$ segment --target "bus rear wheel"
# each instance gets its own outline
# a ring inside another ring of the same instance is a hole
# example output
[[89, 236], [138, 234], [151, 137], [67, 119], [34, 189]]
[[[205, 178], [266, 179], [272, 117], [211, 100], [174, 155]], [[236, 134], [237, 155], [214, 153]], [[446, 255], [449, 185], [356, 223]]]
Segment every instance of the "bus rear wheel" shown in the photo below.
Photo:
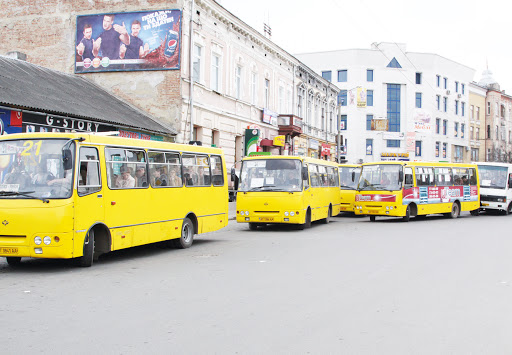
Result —
[[454, 202], [452, 205], [451, 211], [448, 215], [449, 217], [454, 219], [458, 217], [460, 213], [460, 211], [459, 206], [457, 202]]
[[21, 257], [6, 257], [6, 260], [9, 266], [14, 267], [20, 264], [21, 260]]
[[180, 238], [174, 239], [173, 242], [175, 248], [179, 249], [183, 249], [188, 248], [193, 244], [194, 230], [194, 226], [192, 222], [189, 218], [185, 218], [183, 221]]
[[470, 211], [470, 214], [473, 216], [478, 216], [480, 211], [480, 209], [478, 209]]

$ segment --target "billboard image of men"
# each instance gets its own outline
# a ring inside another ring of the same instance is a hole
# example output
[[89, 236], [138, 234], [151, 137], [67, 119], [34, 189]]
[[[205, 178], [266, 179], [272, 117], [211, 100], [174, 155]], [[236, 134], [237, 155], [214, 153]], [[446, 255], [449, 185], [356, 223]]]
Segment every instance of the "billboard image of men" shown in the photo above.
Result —
[[149, 52], [149, 45], [147, 42], [144, 46], [143, 40], [138, 37], [141, 29], [141, 23], [137, 20], [133, 20], [131, 27], [131, 35], [129, 35], [129, 45], [121, 44], [120, 55], [121, 59], [137, 59], [144, 58]]
[[93, 51], [93, 47], [94, 41], [92, 38], [92, 25], [88, 24], [84, 25], [83, 33], [83, 37], [79, 44], [76, 47], [76, 48], [78, 55], [82, 57], [82, 61], [87, 58], [92, 60], [94, 58]]
[[97, 56], [101, 50], [101, 57], [107, 57], [112, 60], [120, 59], [120, 51], [121, 43], [128, 44], [130, 39], [124, 24], [122, 25], [114, 24], [114, 15], [104, 15], [103, 22], [103, 28], [104, 30], [94, 42], [93, 51], [94, 56]]

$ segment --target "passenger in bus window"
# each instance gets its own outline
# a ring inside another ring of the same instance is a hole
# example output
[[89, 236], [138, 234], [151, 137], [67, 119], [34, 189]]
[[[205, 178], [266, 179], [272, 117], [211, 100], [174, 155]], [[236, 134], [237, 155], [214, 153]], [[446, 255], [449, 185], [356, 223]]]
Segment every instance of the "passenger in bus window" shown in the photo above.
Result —
[[177, 176], [176, 169], [176, 168], [172, 167], [170, 170], [169, 181], [170, 186], [181, 186], [181, 179]]
[[137, 165], [136, 170], [136, 174], [135, 172], [136, 178], [136, 183], [137, 187], [147, 187], [148, 182], [147, 181], [147, 177], [146, 170], [144, 165]]
[[388, 186], [390, 183], [390, 181], [387, 175], [388, 174], [383, 174], [382, 177], [380, 184], [383, 186]]
[[115, 185], [118, 188], [130, 188], [135, 187], [135, 180], [133, 176], [131, 174], [130, 170], [128, 166], [122, 165], [120, 169], [120, 171], [121, 175], [117, 177]]
[[47, 171], [46, 166], [43, 162], [37, 166], [37, 171], [32, 178], [32, 183], [35, 185], [47, 185], [47, 182], [54, 179], [54, 175], [48, 172]]
[[199, 167], [198, 170], [198, 184], [201, 185], [210, 185], [210, 177], [208, 173], [208, 171], [207, 170], [205, 175], [205, 168], [201, 167]]
[[168, 181], [167, 176], [161, 173], [161, 170], [157, 168], [158, 169], [154, 169], [151, 175], [152, 175], [153, 179], [153, 186], [168, 186], [167, 179]]

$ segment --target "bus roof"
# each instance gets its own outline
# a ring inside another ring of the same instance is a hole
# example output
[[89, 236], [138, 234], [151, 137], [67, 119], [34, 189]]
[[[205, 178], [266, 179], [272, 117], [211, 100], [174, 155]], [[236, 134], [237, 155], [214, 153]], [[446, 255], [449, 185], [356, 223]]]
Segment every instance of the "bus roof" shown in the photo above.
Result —
[[243, 161], [250, 160], [256, 160], [279, 159], [291, 159], [300, 160], [306, 162], [317, 164], [330, 165], [328, 166], [338, 167], [338, 164], [335, 162], [319, 159], [301, 156], [297, 156], [269, 155], [262, 155], [260, 156], [255, 156], [245, 157], [242, 159]]
[[397, 165], [414, 167], [418, 166], [419, 167], [476, 167], [477, 164], [473, 163], [454, 163], [426, 161], [417, 161], [413, 162], [405, 161], [384, 161], [382, 162], [373, 162], [363, 163], [362, 166], [373, 165]]
[[0, 141], [8, 140], [29, 139], [63, 139], [84, 138], [86, 143], [93, 144], [114, 146], [121, 147], [129, 147], [155, 149], [168, 150], [174, 150], [188, 152], [196, 152], [223, 155], [223, 150], [220, 148], [215, 148], [206, 146], [202, 146], [174, 143], [158, 141], [119, 137], [98, 134], [98, 135], [85, 132], [68, 133], [46, 132], [38, 132], [36, 133], [21, 133], [5, 135], [0, 136]]

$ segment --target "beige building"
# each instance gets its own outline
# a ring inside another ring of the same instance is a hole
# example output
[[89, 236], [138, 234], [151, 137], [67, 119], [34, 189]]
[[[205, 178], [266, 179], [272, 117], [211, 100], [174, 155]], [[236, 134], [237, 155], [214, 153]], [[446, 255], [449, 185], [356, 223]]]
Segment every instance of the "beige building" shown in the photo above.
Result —
[[472, 81], [469, 85], [469, 142], [470, 154], [465, 155], [465, 162], [485, 161], [485, 116], [485, 108], [487, 89]]
[[[337, 130], [336, 119], [336, 97], [339, 89], [303, 64], [259, 32], [245, 23], [213, 0], [141, 1], [120, 2], [102, 1], [72, 3], [62, 0], [47, 0], [31, 4], [18, 0], [3, 9], [3, 39], [0, 44], [0, 54], [15, 51], [26, 53], [28, 62], [69, 73], [75, 72], [77, 39], [81, 36], [82, 29], [77, 29], [78, 17], [87, 15], [116, 13], [120, 17], [130, 12], [178, 9], [181, 15], [177, 28], [180, 32], [179, 53], [179, 67], [175, 70], [90, 72], [82, 75], [128, 102], [157, 118], [164, 126], [178, 131], [176, 142], [200, 141], [205, 145], [214, 145], [224, 149], [229, 167], [243, 156], [243, 136], [248, 127], [260, 129], [260, 137], [265, 142], [260, 149], [282, 154], [300, 154], [322, 157], [333, 157]], [[279, 135], [286, 135], [284, 146], [275, 143], [274, 138]]]

